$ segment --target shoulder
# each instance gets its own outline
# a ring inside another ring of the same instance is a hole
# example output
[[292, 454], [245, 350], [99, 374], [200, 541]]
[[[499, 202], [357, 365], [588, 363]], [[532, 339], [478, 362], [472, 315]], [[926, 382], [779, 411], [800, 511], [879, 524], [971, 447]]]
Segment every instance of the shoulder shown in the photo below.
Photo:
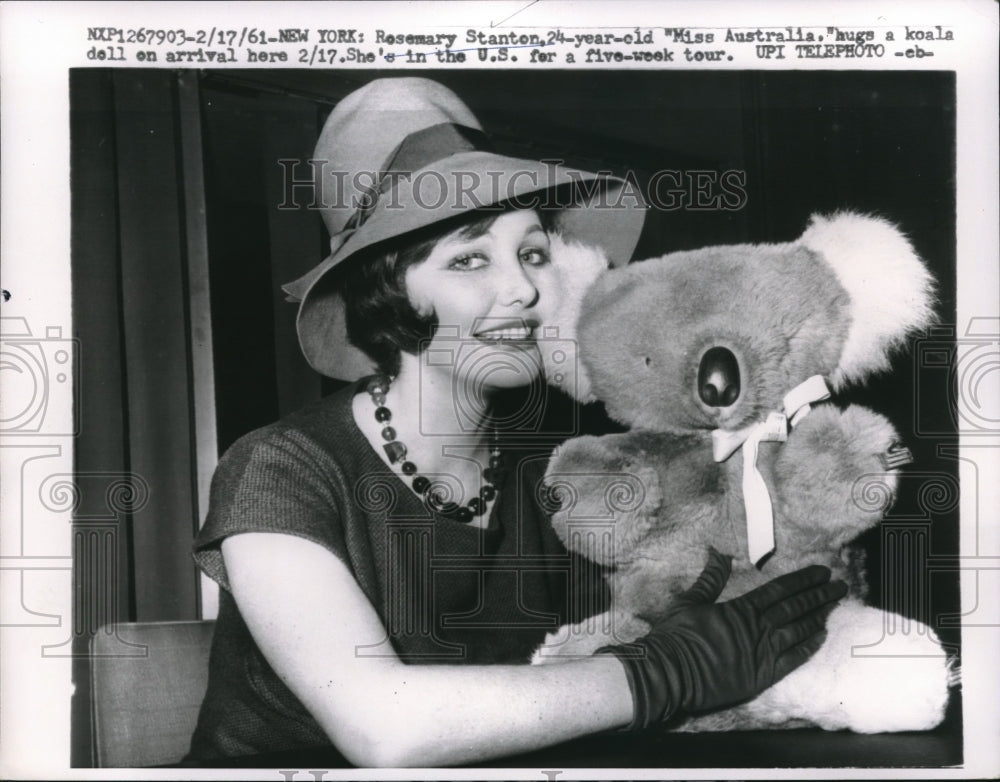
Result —
[[229, 588], [219, 546], [224, 539], [239, 533], [266, 532], [290, 534], [316, 542], [343, 556], [350, 527], [360, 522], [351, 499], [366, 467], [365, 449], [371, 449], [353, 422], [350, 401], [353, 395], [350, 388], [311, 405], [281, 420], [240, 437], [223, 455], [213, 477], [207, 518], [194, 543], [195, 560], [210, 576]]
[[348, 466], [354, 462], [357, 452], [366, 444], [353, 422], [351, 408], [354, 387], [349, 387], [289, 415], [278, 421], [243, 435], [231, 445], [220, 459], [213, 482], [213, 486], [247, 478], [262, 472], [289, 472], [307, 475], [311, 472], [328, 472], [332, 464]]

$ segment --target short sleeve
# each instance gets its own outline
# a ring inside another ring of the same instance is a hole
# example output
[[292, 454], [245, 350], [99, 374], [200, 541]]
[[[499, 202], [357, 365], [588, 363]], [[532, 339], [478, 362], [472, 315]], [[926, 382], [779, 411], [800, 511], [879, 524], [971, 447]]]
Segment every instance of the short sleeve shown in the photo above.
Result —
[[248, 435], [235, 443], [222, 458], [213, 477], [207, 518], [194, 543], [193, 556], [198, 566], [228, 592], [230, 587], [221, 551], [221, 542], [231, 535], [250, 532], [266, 532], [296, 535], [322, 545], [343, 560], [347, 560], [337, 465], [320, 446], [303, 433], [295, 430], [265, 429]]

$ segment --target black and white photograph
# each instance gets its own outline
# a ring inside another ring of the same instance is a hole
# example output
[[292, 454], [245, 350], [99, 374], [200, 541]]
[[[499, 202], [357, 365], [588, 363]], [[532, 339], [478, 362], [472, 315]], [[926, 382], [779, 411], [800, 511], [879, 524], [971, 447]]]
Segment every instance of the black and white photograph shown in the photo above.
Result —
[[763, 4], [621, 3], [557, 2], [2, 4], [2, 210], [0, 710], [3, 778], [113, 778], [139, 768], [144, 778], [367, 779], [979, 778], [999, 775], [997, 450], [1000, 446], [1000, 264], [997, 247], [997, 5], [979, 2], [946, 12], [929, 4]]

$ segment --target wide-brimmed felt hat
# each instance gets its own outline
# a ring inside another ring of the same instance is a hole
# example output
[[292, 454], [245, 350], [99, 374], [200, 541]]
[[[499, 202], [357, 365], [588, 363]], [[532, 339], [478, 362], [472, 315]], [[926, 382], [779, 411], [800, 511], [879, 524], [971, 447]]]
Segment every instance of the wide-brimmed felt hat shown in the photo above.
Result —
[[319, 209], [330, 234], [330, 254], [306, 275], [283, 287], [292, 299], [300, 302], [296, 326], [301, 347], [309, 365], [325, 376], [352, 381], [371, 372], [375, 362], [347, 341], [344, 305], [333, 270], [363, 251], [474, 210], [504, 207], [559, 208], [558, 231], [583, 243], [601, 248], [613, 265], [629, 262], [645, 217], [645, 204], [639, 191], [625, 180], [566, 167], [553, 162], [522, 159], [496, 154], [474, 115], [451, 90], [429, 79], [406, 77], [375, 80], [345, 97], [329, 115], [312, 158], [316, 186], [314, 206]]

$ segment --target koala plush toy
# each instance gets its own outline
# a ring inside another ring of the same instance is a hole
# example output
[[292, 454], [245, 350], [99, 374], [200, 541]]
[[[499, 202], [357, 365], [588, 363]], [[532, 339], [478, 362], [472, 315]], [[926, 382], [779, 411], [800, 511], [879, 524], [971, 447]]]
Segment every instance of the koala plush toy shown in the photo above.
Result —
[[[891, 353], [931, 321], [932, 279], [906, 238], [891, 224], [877, 217], [840, 213], [815, 217], [798, 241], [782, 244], [720, 246], [674, 253], [611, 270], [597, 250], [555, 239], [552, 254], [567, 295], [556, 326], [579, 355], [545, 356], [549, 378], [574, 379], [566, 391], [581, 401], [601, 400], [610, 417], [629, 429], [624, 433], [573, 438], [556, 449], [546, 473], [555, 529], [568, 548], [607, 568], [612, 608], [609, 612], [550, 634], [532, 662], [552, 663], [637, 639], [699, 575], [712, 548], [733, 558], [732, 574], [720, 600], [736, 597], [782, 574], [813, 564], [826, 565], [851, 591], [829, 616], [824, 644], [809, 661], [751, 701], [723, 711], [691, 716], [669, 727], [681, 730], [722, 730], [816, 726], [864, 733], [929, 729], [941, 722], [957, 670], [928, 626], [865, 605], [864, 567], [846, 544], [879, 522], [894, 498], [900, 468], [912, 459], [887, 418], [858, 406], [837, 406], [829, 395], [888, 366]], [[559, 372], [572, 360], [580, 366], [577, 373]]]

